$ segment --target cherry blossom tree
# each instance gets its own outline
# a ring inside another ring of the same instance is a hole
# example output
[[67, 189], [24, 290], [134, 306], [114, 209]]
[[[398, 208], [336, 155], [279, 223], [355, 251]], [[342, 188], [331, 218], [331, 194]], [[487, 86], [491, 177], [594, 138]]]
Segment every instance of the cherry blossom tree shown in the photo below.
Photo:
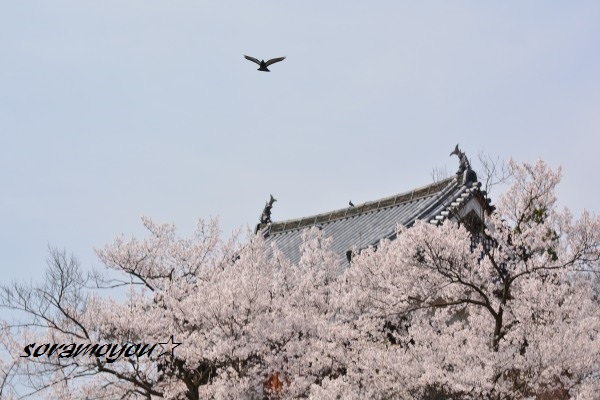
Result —
[[[3, 324], [0, 337], [5, 356], [0, 360], [0, 390], [13, 396], [16, 380], [42, 396], [61, 399], [244, 399], [282, 398], [347, 399], [442, 399], [593, 398], [600, 390], [600, 287], [597, 276], [600, 253], [600, 219], [585, 212], [575, 220], [568, 210], [557, 211], [555, 193], [561, 175], [540, 161], [534, 165], [509, 163], [514, 182], [485, 221], [485, 230], [475, 234], [461, 220], [450, 220], [440, 226], [419, 222], [409, 229], [399, 226], [397, 239], [355, 253], [350, 268], [342, 269], [337, 255], [331, 251], [331, 240], [315, 229], [305, 231], [299, 263], [293, 264], [259, 235], [223, 240], [216, 221], [201, 221], [190, 238], [177, 237], [174, 226], [143, 220], [149, 236], [143, 239], [119, 237], [96, 253], [104, 266], [124, 276], [118, 281], [82, 272], [76, 259], [52, 249], [47, 277], [41, 285], [4, 284], [0, 292], [1, 306], [25, 313], [27, 320]], [[120, 357], [24, 357], [24, 346], [34, 343], [162, 343], [172, 336], [181, 345], [145, 356]], [[103, 294], [108, 287], [122, 289], [123, 301]]]
[[[379, 380], [394, 390], [398, 374], [412, 380], [402, 385], [414, 386], [420, 397], [430, 392], [468, 398], [524, 398], [544, 394], [558, 398], [559, 394], [592, 398], [594, 393], [599, 393], [600, 327], [598, 301], [590, 275], [581, 271], [597, 266], [600, 242], [600, 220], [585, 213], [575, 222], [569, 211], [557, 212], [554, 190], [560, 179], [560, 171], [553, 172], [541, 161], [534, 165], [510, 163], [515, 182], [498, 203], [480, 242], [475, 246], [468, 230], [458, 222], [449, 222], [439, 227], [422, 222], [409, 229], [399, 228], [398, 239], [354, 257], [352, 267], [348, 271], [345, 303], [348, 311], [368, 320], [368, 331], [380, 333], [381, 343], [389, 342], [388, 347], [406, 349], [401, 354], [385, 351], [389, 361], [382, 371], [388, 376]], [[354, 380], [366, 377], [359, 369]]]

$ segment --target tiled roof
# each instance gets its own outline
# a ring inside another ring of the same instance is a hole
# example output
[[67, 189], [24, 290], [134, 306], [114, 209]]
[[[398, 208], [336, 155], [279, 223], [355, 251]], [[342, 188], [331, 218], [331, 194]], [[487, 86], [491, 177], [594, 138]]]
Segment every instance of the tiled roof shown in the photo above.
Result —
[[346, 263], [346, 254], [349, 250], [365, 248], [372, 245], [377, 245], [380, 240], [385, 238], [394, 239], [397, 222], [410, 228], [416, 220], [425, 220], [434, 223], [439, 223], [449, 216], [454, 210], [458, 209], [476, 194], [481, 199], [480, 182], [465, 182], [464, 175], [460, 175], [407, 192], [362, 204], [325, 213], [297, 219], [258, 225], [257, 230], [263, 234], [267, 242], [274, 242], [281, 251], [293, 262], [299, 261], [302, 230], [315, 226], [322, 230], [326, 237], [332, 237], [332, 248]]

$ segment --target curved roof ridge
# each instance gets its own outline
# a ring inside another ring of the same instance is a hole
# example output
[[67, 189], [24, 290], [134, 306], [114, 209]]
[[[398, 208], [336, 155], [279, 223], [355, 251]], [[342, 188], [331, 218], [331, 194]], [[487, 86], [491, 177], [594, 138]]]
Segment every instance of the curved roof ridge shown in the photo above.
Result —
[[264, 229], [266, 234], [298, 229], [314, 226], [319, 224], [351, 217], [375, 211], [394, 206], [418, 199], [431, 196], [440, 193], [454, 184], [459, 184], [457, 176], [453, 176], [443, 180], [405, 192], [360, 204], [310, 216], [274, 222], [267, 224], [258, 224], [257, 231]]

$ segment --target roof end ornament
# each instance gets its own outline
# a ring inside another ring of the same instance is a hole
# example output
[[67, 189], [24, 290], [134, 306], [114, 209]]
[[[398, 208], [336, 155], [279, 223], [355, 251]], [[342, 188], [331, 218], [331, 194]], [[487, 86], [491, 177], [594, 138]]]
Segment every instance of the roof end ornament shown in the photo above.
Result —
[[270, 195], [270, 199], [266, 203], [260, 218], [260, 224], [268, 224], [272, 223], [271, 216], [271, 210], [273, 206], [273, 203], [277, 201], [272, 195]]
[[459, 167], [456, 173], [456, 175], [464, 174], [464, 184], [469, 184], [477, 182], [477, 177], [476, 173], [472, 169], [469, 161], [465, 153], [460, 150], [458, 143], [450, 154], [450, 156], [455, 155], [459, 158]]

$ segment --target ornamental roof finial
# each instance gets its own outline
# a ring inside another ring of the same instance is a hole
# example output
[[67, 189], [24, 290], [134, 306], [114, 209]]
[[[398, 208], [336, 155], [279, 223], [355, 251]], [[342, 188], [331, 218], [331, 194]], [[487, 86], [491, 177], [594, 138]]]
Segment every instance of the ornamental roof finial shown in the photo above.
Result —
[[455, 155], [459, 158], [459, 168], [455, 174], [460, 175], [466, 172], [465, 177], [465, 183], [471, 183], [477, 181], [477, 177], [475, 172], [471, 168], [471, 166], [466, 154], [459, 149], [459, 145], [457, 144], [454, 149], [450, 154], [450, 156]]
[[271, 194], [270, 196], [270, 200], [266, 203], [260, 218], [260, 224], [268, 224], [272, 222], [271, 217], [271, 210], [273, 206], [273, 203], [277, 201]]

